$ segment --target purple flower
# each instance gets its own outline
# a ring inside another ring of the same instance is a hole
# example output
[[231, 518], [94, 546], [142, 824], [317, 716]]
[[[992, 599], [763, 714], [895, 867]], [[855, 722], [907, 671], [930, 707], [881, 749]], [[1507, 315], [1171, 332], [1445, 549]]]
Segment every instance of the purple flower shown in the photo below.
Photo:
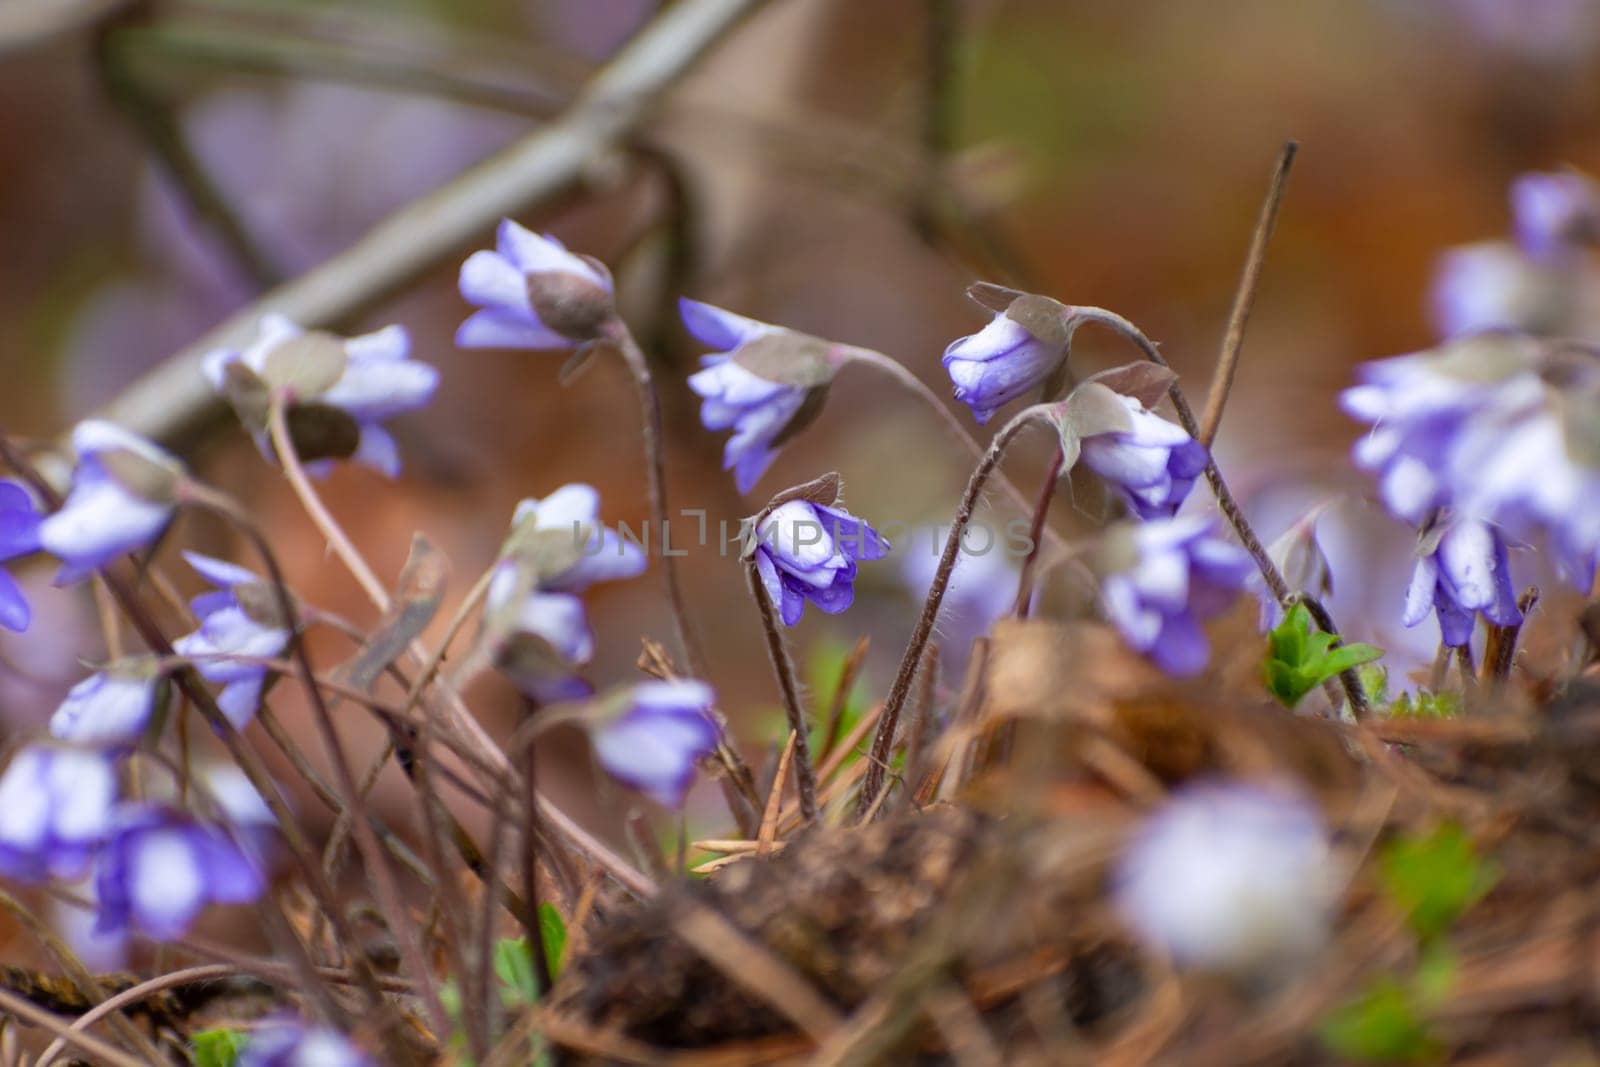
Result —
[[593, 690], [576, 672], [592, 659], [594, 643], [582, 599], [570, 593], [546, 593], [533, 589], [524, 593], [519, 607], [513, 603], [520, 580], [517, 566], [509, 561], [498, 564], [485, 598], [485, 617], [504, 620], [497, 628], [501, 633], [495, 644], [495, 663], [525, 694], [541, 703], [554, 703], [586, 697]]
[[838, 614], [852, 605], [857, 562], [877, 560], [888, 554], [889, 544], [867, 524], [840, 509], [794, 499], [772, 510], [756, 527], [754, 557], [756, 568], [770, 602], [777, 608], [785, 626], [798, 623], [807, 599], [827, 614]]
[[1518, 248], [1503, 242], [1493, 241], [1453, 248], [1440, 256], [1435, 266], [1429, 294], [1430, 319], [1438, 336], [1449, 339], [1493, 329], [1535, 329], [1543, 325], [1554, 279], [1545, 276]]
[[[242, 350], [218, 349], [205, 356], [204, 372], [212, 387], [232, 398], [229, 365], [240, 365], [268, 392], [287, 391], [296, 407], [306, 407], [321, 413], [314, 431], [303, 416], [298, 426], [292, 417], [290, 423], [296, 446], [312, 473], [326, 473], [330, 457], [349, 458], [393, 478], [399, 474], [400, 464], [397, 444], [380, 422], [391, 417], [420, 410], [430, 401], [440, 379], [435, 367], [410, 359], [410, 337], [404, 327], [395, 324], [370, 334], [345, 339], [321, 332], [308, 333], [280, 314], [263, 315], [255, 342]], [[256, 412], [241, 410], [264, 453], [271, 454], [265, 430]], [[328, 413], [342, 413], [347, 422]]]
[[1510, 575], [1506, 545], [1498, 531], [1486, 523], [1472, 519], [1453, 519], [1435, 530], [1425, 531], [1407, 594], [1402, 622], [1411, 627], [1423, 621], [1431, 607], [1437, 615], [1444, 644], [1454, 647], [1465, 646], [1471, 639], [1478, 612], [1495, 625], [1509, 626], [1522, 621]]
[[[21, 484], [10, 480], [0, 480], [0, 564], [39, 550], [41, 516], [32, 496]], [[0, 626], [16, 632], [26, 631], [31, 619], [31, 610], [21, 588], [10, 573], [0, 568]]]
[[278, 1021], [253, 1033], [238, 1057], [236, 1067], [375, 1067], [375, 1062], [337, 1031], [324, 1026], [305, 1026], [296, 1021]]
[[567, 349], [596, 339], [613, 311], [611, 275], [597, 261], [568, 252], [557, 239], [532, 233], [509, 219], [504, 219], [497, 233], [497, 251], [476, 251], [462, 264], [458, 286], [464, 298], [481, 309], [466, 319], [456, 334], [456, 344], [463, 348]]
[[78, 580], [123, 554], [148, 544], [164, 529], [170, 518], [174, 503], [165, 490], [184, 473], [176, 459], [149, 442], [112, 423], [90, 419], [77, 425], [72, 434], [72, 446], [78, 458], [69, 494], [59, 510], [40, 521], [38, 535], [41, 546], [64, 562], [55, 582], [65, 584]]
[[806, 427], [819, 411], [839, 359], [829, 344], [807, 335], [750, 319], [698, 301], [680, 299], [680, 311], [686, 330], [700, 342], [723, 351], [702, 357], [703, 369], [688, 378], [691, 389], [702, 398], [701, 422], [709, 431], [733, 430], [724, 451], [724, 469], [733, 469], [740, 493], [750, 492], [776, 458], [778, 447]]
[[[1007, 614], [1015, 604], [1019, 571], [1008, 556], [1006, 546], [989, 536], [988, 549], [979, 551], [984, 542], [972, 537], [970, 552], [966, 546], [959, 552], [942, 600], [937, 638], [941, 648], [941, 665], [955, 669], [947, 671], [946, 676], [959, 676], [959, 665], [965, 663], [973, 642], [988, 632], [994, 622]], [[928, 546], [912, 545], [905, 552], [901, 567], [901, 577], [910, 591], [919, 598], [925, 597], [933, 582], [943, 550], [944, 542], [935, 537]]]
[[217, 698], [218, 706], [236, 729], [243, 729], [254, 716], [268, 672], [266, 667], [248, 660], [276, 657], [288, 643], [289, 631], [273, 621], [257, 618], [241, 604], [235, 590], [241, 587], [265, 588], [261, 578], [244, 568], [189, 551], [183, 554], [192, 567], [218, 589], [193, 598], [190, 606], [199, 620], [199, 629], [174, 641], [175, 652], [193, 659], [196, 670], [209, 681], [224, 686]]
[[1515, 232], [1520, 245], [1529, 255], [1539, 258], [1557, 257], [1593, 240], [1600, 221], [1600, 187], [1586, 177], [1575, 173], [1526, 173], [1514, 181], [1510, 190]]
[[1117, 394], [1131, 421], [1131, 429], [1084, 436], [1081, 445], [1081, 460], [1094, 472], [1121, 492], [1133, 513], [1141, 519], [1172, 516], [1182, 504], [1197, 477], [1205, 470], [1208, 460], [1207, 450], [1181, 427], [1149, 411], [1134, 397]]
[[719, 732], [707, 713], [715, 698], [710, 687], [701, 681], [649, 681], [629, 688], [624, 695], [592, 720], [589, 727], [592, 744], [601, 766], [614, 777], [665, 806], [679, 808], [693, 778], [697, 761], [715, 751]]
[[111, 758], [100, 752], [44, 745], [31, 745], [18, 752], [0, 780], [0, 876], [35, 883], [48, 878], [75, 879], [87, 871], [90, 857], [108, 833], [117, 793], [117, 775]]
[[1181, 964], [1203, 968], [1248, 973], [1305, 960], [1324, 942], [1337, 895], [1337, 873], [1324, 823], [1316, 807], [1298, 793], [1284, 788], [1238, 783], [1200, 783], [1180, 789], [1140, 827], [1113, 873], [1113, 899], [1122, 917], [1144, 941]]
[[100, 854], [95, 885], [101, 909], [96, 929], [101, 932], [132, 929], [161, 941], [181, 938], [207, 904], [240, 904], [255, 901], [265, 888], [261, 873], [242, 848], [219, 829], [202, 825], [178, 810], [152, 805], [124, 805], [116, 812], [110, 836]]
[[970, 406], [978, 423], [986, 423], [999, 408], [1043, 384], [1065, 359], [1070, 331], [1063, 326], [1061, 337], [1042, 337], [1006, 312], [997, 312], [991, 322], [979, 332], [953, 341], [942, 355], [942, 362], [953, 383], [955, 399]]
[[562, 565], [554, 571], [540, 571], [537, 584], [544, 591], [582, 592], [595, 582], [637, 577], [645, 570], [647, 561], [639, 544], [601, 524], [598, 518], [599, 494], [593, 487], [582, 483], [571, 483], [561, 487], [542, 500], [529, 497], [519, 502], [512, 518], [513, 537], [551, 539], [546, 543], [560, 544]]
[[126, 659], [86, 678], [74, 685], [50, 719], [49, 732], [54, 738], [75, 744], [111, 748], [129, 747], [139, 740], [151, 718], [159, 678], [150, 662]]
[[1120, 524], [1106, 533], [1105, 554], [1108, 572], [1101, 579], [1100, 602], [1105, 615], [1120, 630], [1126, 641], [1171, 676], [1189, 676], [1202, 671], [1209, 657], [1209, 645], [1199, 622], [1222, 612], [1244, 586], [1253, 568], [1247, 555], [1236, 546], [1215, 536], [1209, 518], [1189, 517]]

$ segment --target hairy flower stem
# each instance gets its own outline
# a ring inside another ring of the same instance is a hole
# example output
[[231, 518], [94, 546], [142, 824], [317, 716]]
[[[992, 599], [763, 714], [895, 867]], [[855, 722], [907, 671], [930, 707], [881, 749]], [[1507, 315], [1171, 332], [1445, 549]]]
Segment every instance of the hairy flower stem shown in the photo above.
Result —
[[861, 820], [874, 810], [879, 794], [882, 790], [899, 718], [931, 635], [965, 534], [983, 490], [1011, 442], [1034, 421], [1048, 421], [1049, 405], [1034, 405], [1018, 413], [997, 433], [971, 477], [957, 511], [923, 608], [884, 705], [868, 757], [862, 785], [857, 801], [857, 819]]
[[1017, 595], [1012, 608], [1012, 615], [1019, 619], [1028, 617], [1033, 592], [1034, 574], [1042, 545], [1041, 539], [1045, 530], [1056, 487], [1061, 477], [1060, 468], [1064, 454], [1061, 446], [1058, 442], [1048, 469], [1043, 477], [1031, 520], [1028, 551], [1019, 570]]
[[644, 444], [648, 499], [652, 518], [662, 539], [662, 556], [666, 590], [681, 647], [691, 676], [702, 679], [706, 678], [706, 665], [684, 600], [676, 556], [667, 550], [670, 543], [666, 481], [664, 437], [660, 404], [647, 359], [630, 330], [620, 317], [613, 316], [604, 327], [604, 333], [621, 355], [636, 385], [641, 412], [641, 425]]
[[[926, 384], [899, 361], [874, 350], [845, 345], [842, 350], [845, 359], [874, 367], [895, 380], [935, 412], [953, 436], [962, 443], [974, 457], [981, 460], [986, 454], [986, 447], [976, 439], [962, 422]], [[1023, 515], [1034, 515], [1034, 506], [1021, 491], [1003, 472], [996, 477], [1000, 486]], [[1059, 534], [1045, 525], [1041, 532], [1055, 549], [1065, 546]]]
[[794, 666], [780, 625], [753, 558], [746, 562], [746, 574], [749, 591], [760, 613], [770, 661], [777, 679], [789, 724], [794, 735], [794, 753], [795, 775], [801, 815], [806, 822], [813, 822], [818, 814], [815, 773], [809, 749], [807, 722], [800, 701]]

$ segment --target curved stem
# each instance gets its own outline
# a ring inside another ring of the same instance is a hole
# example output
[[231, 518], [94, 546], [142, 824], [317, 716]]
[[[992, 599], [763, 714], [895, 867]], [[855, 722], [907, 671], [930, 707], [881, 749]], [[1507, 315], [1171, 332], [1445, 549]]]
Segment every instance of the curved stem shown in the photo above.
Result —
[[1012, 615], [1020, 619], [1028, 617], [1032, 596], [1035, 573], [1042, 545], [1041, 540], [1048, 518], [1056, 487], [1061, 477], [1060, 466], [1064, 457], [1062, 448], [1058, 441], [1050, 465], [1040, 487], [1031, 522], [1029, 549], [1019, 570], [1017, 595], [1012, 607]]
[[74, 1036], [82, 1033], [106, 1016], [127, 1006], [136, 1004], [156, 994], [175, 987], [229, 977], [238, 973], [238, 969], [230, 964], [202, 964], [157, 976], [133, 986], [103, 1001], [80, 1016], [42, 1052], [35, 1067], [49, 1067], [66, 1048]]
[[794, 738], [794, 757], [800, 812], [806, 822], [815, 821], [818, 812], [816, 794], [815, 771], [811, 761], [806, 719], [800, 701], [794, 667], [780, 624], [752, 557], [745, 565], [748, 588], [760, 614], [770, 660], [779, 685], [786, 713]]
[[646, 357], [626, 324], [618, 317], [612, 317], [605, 327], [605, 334], [621, 354], [636, 385], [641, 412], [641, 421], [647, 476], [647, 490], [652, 519], [659, 529], [666, 589], [680, 644], [691, 677], [706, 678], [706, 665], [700, 650], [684, 599], [675, 555], [671, 552], [665, 471], [664, 437], [660, 404]]
[[[840, 350], [847, 361], [859, 362], [875, 368], [893, 378], [933, 410], [952, 434], [964, 445], [974, 458], [983, 460], [987, 448], [975, 438], [965, 425], [926, 384], [905, 366], [886, 354], [869, 349], [852, 346], [841, 346]], [[1034, 512], [1034, 506], [1008, 477], [1001, 473], [997, 479], [1002, 489], [1023, 515], [1031, 516]], [[1055, 549], [1064, 547], [1064, 540], [1052, 529], [1045, 525], [1042, 533]]]
[[971, 476], [957, 511], [924, 606], [885, 703], [867, 760], [867, 766], [857, 804], [858, 820], [873, 810], [882, 788], [898, 720], [934, 626], [967, 528], [986, 484], [1012, 441], [1032, 422], [1048, 417], [1049, 405], [1034, 405], [1018, 413], [996, 435]]

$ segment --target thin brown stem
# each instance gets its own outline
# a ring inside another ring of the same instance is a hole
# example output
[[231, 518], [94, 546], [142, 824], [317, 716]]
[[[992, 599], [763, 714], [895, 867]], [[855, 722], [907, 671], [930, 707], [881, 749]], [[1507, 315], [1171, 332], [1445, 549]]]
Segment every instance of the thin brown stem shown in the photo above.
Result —
[[1056, 487], [1061, 477], [1060, 467], [1064, 457], [1061, 445], [1058, 441], [1048, 468], [1043, 476], [1031, 520], [1028, 551], [1019, 570], [1017, 594], [1013, 605], [1012, 614], [1018, 618], [1026, 618], [1029, 613], [1033, 590], [1034, 576], [1042, 546], [1042, 539]]
[[924, 606], [885, 703], [867, 760], [867, 768], [857, 803], [857, 819], [874, 810], [885, 781], [885, 770], [890, 756], [899, 718], [931, 635], [965, 534], [983, 490], [1011, 442], [1034, 421], [1048, 418], [1049, 405], [1035, 405], [1018, 413], [996, 435], [970, 479], [957, 511]]
[[1284, 146], [1275, 164], [1266, 197], [1262, 204], [1234, 300], [1197, 438], [1209, 451], [1220, 427], [1223, 411], [1237, 368], [1246, 328], [1261, 278], [1267, 247], [1273, 233], [1292, 164], [1298, 149], [1297, 142], [1289, 141]]
[[801, 705], [795, 671], [775, 608], [765, 589], [753, 557], [745, 565], [748, 588], [760, 614], [770, 661], [777, 679], [786, 714], [795, 738], [795, 775], [801, 815], [806, 822], [813, 822], [817, 817], [816, 779], [809, 749], [807, 721]]

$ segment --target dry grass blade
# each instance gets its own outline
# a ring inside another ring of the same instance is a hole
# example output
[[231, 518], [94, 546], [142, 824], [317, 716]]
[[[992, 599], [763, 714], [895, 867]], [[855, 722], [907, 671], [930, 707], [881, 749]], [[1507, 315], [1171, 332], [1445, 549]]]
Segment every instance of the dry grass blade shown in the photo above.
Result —
[[776, 839], [784, 789], [795, 751], [797, 734], [791, 732], [778, 763], [773, 783], [765, 808], [757, 839], [756, 856], [763, 857], [770, 855]]

